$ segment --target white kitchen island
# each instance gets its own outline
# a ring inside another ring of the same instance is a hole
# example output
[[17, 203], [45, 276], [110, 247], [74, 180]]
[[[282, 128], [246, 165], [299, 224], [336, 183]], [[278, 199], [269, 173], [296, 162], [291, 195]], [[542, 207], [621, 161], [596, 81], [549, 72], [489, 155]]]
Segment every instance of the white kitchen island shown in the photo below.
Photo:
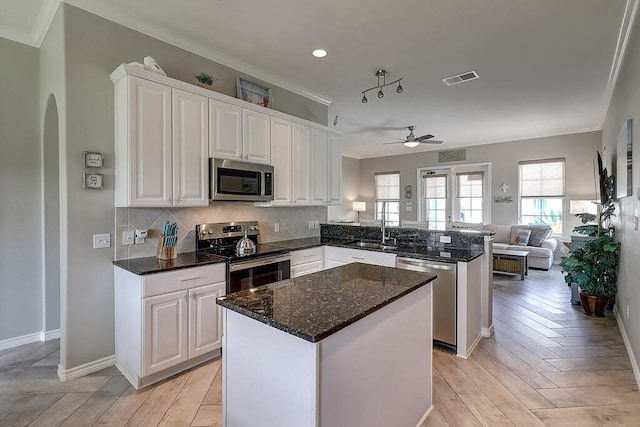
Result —
[[380, 426], [419, 426], [432, 409], [432, 291], [430, 283], [436, 276], [406, 270], [355, 263], [218, 298], [218, 304], [225, 307], [223, 341], [223, 401], [225, 425], [229, 427]]

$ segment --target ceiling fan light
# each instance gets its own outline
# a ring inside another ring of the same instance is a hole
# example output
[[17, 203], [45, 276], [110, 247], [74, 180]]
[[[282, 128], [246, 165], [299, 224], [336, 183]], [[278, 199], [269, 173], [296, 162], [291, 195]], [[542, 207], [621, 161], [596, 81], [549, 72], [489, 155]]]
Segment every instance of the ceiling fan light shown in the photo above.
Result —
[[403, 143], [404, 146], [408, 148], [414, 148], [421, 144], [417, 141], [407, 141]]
[[363, 95], [362, 102], [364, 104], [366, 104], [368, 101], [367, 97], [366, 99], [366, 95], [367, 94]]
[[384, 96], [384, 94], [381, 88], [377, 94], [378, 99], [379, 98], [383, 98]]

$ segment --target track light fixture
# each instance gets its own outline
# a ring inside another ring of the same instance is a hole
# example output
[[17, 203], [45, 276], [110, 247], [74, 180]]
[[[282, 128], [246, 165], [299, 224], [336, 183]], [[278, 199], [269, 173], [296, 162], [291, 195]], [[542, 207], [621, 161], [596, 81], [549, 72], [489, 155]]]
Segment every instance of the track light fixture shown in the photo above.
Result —
[[384, 96], [382, 89], [387, 86], [392, 85], [397, 83], [396, 93], [403, 93], [403, 88], [401, 82], [403, 78], [398, 79], [392, 82], [386, 83], [386, 77], [388, 76], [388, 72], [383, 69], [378, 69], [375, 74], [378, 79], [378, 84], [375, 86], [370, 88], [363, 91], [362, 103], [367, 103], [368, 101], [366, 94], [369, 90], [379, 89], [377, 95], [378, 98], [383, 98]]

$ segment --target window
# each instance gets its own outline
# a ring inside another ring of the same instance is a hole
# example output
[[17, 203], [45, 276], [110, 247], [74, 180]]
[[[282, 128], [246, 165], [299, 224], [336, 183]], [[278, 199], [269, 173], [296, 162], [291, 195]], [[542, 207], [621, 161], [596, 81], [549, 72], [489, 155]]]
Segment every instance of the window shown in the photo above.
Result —
[[379, 221], [382, 217], [382, 211], [383, 203], [385, 206], [385, 224], [391, 226], [400, 226], [400, 176], [399, 172], [375, 173], [376, 202], [375, 205], [375, 219]]
[[429, 229], [434, 230], [446, 230], [447, 216], [446, 210], [447, 202], [447, 174], [430, 174], [426, 173], [422, 175], [422, 184], [423, 186], [422, 193], [425, 202], [424, 206], [426, 211], [424, 217], [429, 221]]
[[524, 224], [542, 224], [551, 226], [554, 233], [562, 233], [563, 225], [563, 207], [565, 183], [565, 158], [532, 161], [519, 161], [520, 209], [520, 222]]
[[465, 172], [456, 174], [457, 188], [457, 195], [459, 207], [459, 221], [471, 223], [483, 223], [483, 199], [484, 195], [483, 182], [483, 172]]

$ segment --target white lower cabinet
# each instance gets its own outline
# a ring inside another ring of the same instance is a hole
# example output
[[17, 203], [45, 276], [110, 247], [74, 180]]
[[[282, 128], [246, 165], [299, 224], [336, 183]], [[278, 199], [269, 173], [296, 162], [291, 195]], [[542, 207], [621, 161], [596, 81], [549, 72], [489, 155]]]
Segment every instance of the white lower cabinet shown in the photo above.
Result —
[[136, 389], [146, 386], [219, 355], [222, 342], [221, 337], [222, 333], [221, 310], [214, 300], [226, 292], [226, 267], [224, 263], [216, 264], [140, 276], [115, 266], [114, 272], [115, 282], [115, 314], [116, 366]]
[[291, 277], [293, 278], [320, 271], [323, 269], [323, 251], [322, 247], [315, 247], [313, 248], [305, 249], [291, 252]]
[[327, 269], [351, 263], [358, 262], [389, 267], [395, 267], [395, 261], [396, 255], [392, 253], [387, 253], [329, 246], [324, 246], [324, 268]]

